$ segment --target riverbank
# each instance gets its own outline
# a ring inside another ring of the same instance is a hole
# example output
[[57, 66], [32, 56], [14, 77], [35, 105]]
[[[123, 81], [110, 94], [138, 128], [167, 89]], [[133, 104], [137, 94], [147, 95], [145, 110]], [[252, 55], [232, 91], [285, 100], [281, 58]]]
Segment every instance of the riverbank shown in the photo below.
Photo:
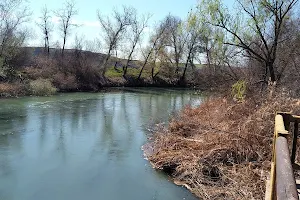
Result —
[[32, 66], [25, 66], [13, 71], [11, 75], [0, 76], [0, 97], [15, 97], [32, 95], [39, 96], [46, 96], [54, 94], [57, 92], [96, 92], [101, 91], [105, 88], [116, 87], [150, 87], [195, 88], [209, 91], [212, 89], [227, 88], [237, 81], [221, 71], [216, 74], [206, 66], [192, 68], [188, 68], [184, 77], [181, 76], [183, 70], [181, 67], [176, 74], [174, 66], [170, 66], [167, 68], [161, 68], [153, 74], [153, 70], [148, 65], [144, 70], [141, 76], [139, 76], [141, 68], [129, 68], [127, 75], [123, 76], [122, 69], [111, 67], [107, 69], [106, 73], [102, 73], [101, 69], [93, 67], [88, 65], [84, 67], [80, 66], [72, 65], [71, 59], [68, 63], [68, 59], [61, 63], [54, 59], [38, 58], [32, 62]]
[[83, 85], [74, 84], [74, 87], [60, 87], [52, 83], [49, 79], [45, 79], [29, 80], [22, 82], [16, 82], [10, 83], [8, 82], [0, 83], [0, 98], [9, 98], [27, 96], [32, 96], [30, 95], [39, 96], [47, 96], [52, 95], [56, 93], [83, 92], [98, 92], [114, 90], [118, 90], [118, 88], [132, 88], [136, 87], [143, 88], [177, 88], [181, 89], [185, 88], [189, 89], [206, 90], [208, 89], [203, 88], [198, 85], [191, 82], [185, 83], [180, 84], [178, 80], [167, 80], [158, 78], [153, 81], [149, 79], [142, 79], [138, 80], [134, 79], [130, 79], [126, 80], [122, 78], [114, 78], [110, 79], [107, 79], [107, 81], [97, 88], [98, 87], [91, 87]]
[[22, 84], [18, 84], [0, 83], [0, 98], [15, 98], [27, 96], [50, 96], [55, 94], [64, 93], [85, 92], [106, 92], [124, 90], [124, 88], [129, 88], [127, 89], [134, 88], [160, 88], [181, 89], [188, 89], [200, 91], [200, 90], [202, 90], [195, 86], [184, 86], [176, 85], [178, 86], [170, 85], [149, 84], [147, 85], [120, 85], [118, 84], [99, 88], [98, 90], [79, 90], [81, 89], [76, 90], [60, 91], [55, 91], [55, 93], [52, 93], [48, 94], [42, 93], [41, 95], [37, 94], [33, 94], [28, 87], [28, 86]]
[[147, 157], [154, 167], [164, 171], [172, 177], [175, 183], [184, 185], [201, 199], [263, 199], [265, 190], [265, 181], [269, 171], [271, 158], [274, 117], [276, 111], [289, 111], [295, 114], [300, 114], [300, 100], [291, 98], [286, 95], [280, 95], [270, 98], [261, 98], [257, 96], [253, 96], [241, 102], [234, 101], [229, 98], [212, 98], [203, 103], [197, 108], [188, 107], [183, 110], [178, 117], [171, 120], [168, 127], [161, 127], [155, 134], [153, 138], [146, 147]]

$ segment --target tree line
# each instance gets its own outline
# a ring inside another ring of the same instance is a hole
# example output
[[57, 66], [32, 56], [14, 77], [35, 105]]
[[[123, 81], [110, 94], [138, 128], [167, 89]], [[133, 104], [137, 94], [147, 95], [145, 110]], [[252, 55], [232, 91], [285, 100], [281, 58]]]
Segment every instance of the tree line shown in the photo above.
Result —
[[[151, 14], [140, 14], [134, 7], [124, 6], [115, 9], [109, 14], [104, 16], [100, 9], [96, 14], [100, 26], [99, 31], [102, 37], [92, 43], [84, 42], [84, 38], [76, 37], [72, 47], [73, 51], [72, 56], [66, 53], [66, 45], [70, 35], [75, 33], [79, 24], [74, 23], [74, 19], [79, 12], [74, 1], [65, 1], [61, 8], [53, 11], [45, 7], [41, 9], [40, 19], [36, 24], [40, 30], [40, 36], [44, 42], [44, 59], [49, 59], [57, 64], [56, 70], [62, 71], [63, 77], [72, 74], [77, 82], [89, 80], [99, 87], [107, 82], [107, 71], [112, 69], [122, 74], [125, 81], [131, 80], [132, 76], [129, 69], [133, 63], [139, 66], [133, 80], [140, 81], [148, 74], [152, 82], [166, 75], [173, 80], [175, 84], [185, 84], [191, 80], [200, 84], [218, 84], [246, 79], [253, 84], [259, 84], [263, 87], [269, 84], [283, 83], [291, 76], [295, 79], [298, 74], [299, 50], [299, 19], [297, 15], [297, 0], [235, 0], [236, 12], [232, 11], [223, 4], [221, 0], [212, 1], [206, 0], [201, 0], [187, 15], [184, 19], [170, 14], [151, 27], [149, 23]], [[22, 48], [31, 33], [26, 26], [30, 21], [31, 12], [25, 5], [24, 0], [1, 0], [0, 8], [0, 81], [9, 81], [15, 79], [22, 66]], [[61, 35], [60, 47], [56, 49], [55, 58], [51, 53], [53, 31], [59, 31], [56, 35]], [[105, 55], [92, 58], [82, 50], [92, 49], [101, 52]], [[52, 20], [55, 15], [59, 22], [56, 30]], [[146, 30], [150, 31], [149, 38], [145, 39]], [[190, 70], [190, 77], [186, 76]], [[122, 68], [118, 68], [121, 62]], [[139, 60], [135, 59], [138, 54]], [[87, 85], [92, 84], [87, 81]]]

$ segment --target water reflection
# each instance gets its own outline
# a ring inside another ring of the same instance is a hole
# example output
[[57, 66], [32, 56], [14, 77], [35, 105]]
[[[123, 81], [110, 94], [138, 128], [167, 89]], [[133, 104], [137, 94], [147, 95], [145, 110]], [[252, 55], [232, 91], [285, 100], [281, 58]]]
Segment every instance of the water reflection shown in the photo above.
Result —
[[128, 91], [93, 94], [68, 94], [51, 97], [33, 98], [25, 98], [10, 100], [0, 100], [0, 199], [73, 199], [127, 199], [195, 199], [192, 195], [184, 189], [169, 182], [165, 176], [158, 172], [154, 171], [144, 159], [140, 147], [146, 142], [145, 126], [162, 121], [168, 121], [170, 114], [187, 104], [192, 103], [200, 98], [198, 95], [193, 95], [188, 91], [178, 91], [158, 89], [153, 90], [132, 89]]

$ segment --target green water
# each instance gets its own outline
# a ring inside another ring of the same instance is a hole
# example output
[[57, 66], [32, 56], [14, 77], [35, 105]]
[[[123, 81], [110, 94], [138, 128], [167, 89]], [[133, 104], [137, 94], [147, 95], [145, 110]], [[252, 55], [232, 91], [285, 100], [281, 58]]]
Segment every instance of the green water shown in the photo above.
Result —
[[109, 200], [192, 200], [197, 199], [184, 188], [174, 185], [168, 177], [160, 172], [154, 170], [144, 158], [141, 146], [146, 143], [149, 136], [148, 127], [159, 122], [168, 121], [173, 113], [188, 104], [200, 104], [201, 96], [191, 91], [160, 89], [132, 89], [113, 92], [99, 93], [83, 93], [65, 94], [49, 97], [28, 97], [16, 99], [0, 99], [0, 200], [94, 200], [98, 199]]

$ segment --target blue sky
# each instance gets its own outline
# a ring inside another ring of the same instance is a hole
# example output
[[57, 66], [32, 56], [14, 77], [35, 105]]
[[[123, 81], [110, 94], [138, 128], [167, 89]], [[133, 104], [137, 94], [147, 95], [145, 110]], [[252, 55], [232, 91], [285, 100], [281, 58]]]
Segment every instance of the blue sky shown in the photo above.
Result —
[[[75, 3], [78, 10], [78, 15], [73, 18], [75, 22], [82, 25], [78, 28], [75, 28], [72, 32], [67, 43], [67, 48], [72, 48], [72, 44], [74, 40], [75, 35], [82, 36], [91, 41], [97, 37], [101, 37], [100, 32], [101, 31], [97, 20], [97, 10], [98, 10], [105, 15], [109, 15], [115, 7], [121, 7], [122, 5], [131, 6], [137, 9], [139, 14], [152, 14], [150, 25], [161, 20], [169, 13], [178, 17], [185, 18], [190, 10], [197, 5], [197, 0], [124, 0], [74, 0]], [[31, 18], [30, 27], [33, 33], [33, 37], [28, 41], [28, 45], [41, 46], [43, 43], [42, 33], [35, 25], [41, 14], [41, 9], [46, 4], [49, 10], [57, 10], [63, 6], [64, 0], [29, 0], [29, 6], [33, 14]], [[51, 42], [53, 46], [56, 41], [62, 43], [58, 33], [57, 20], [55, 17], [51, 20], [54, 22], [54, 30]], [[224, 3], [231, 7], [234, 0], [224, 0]]]

